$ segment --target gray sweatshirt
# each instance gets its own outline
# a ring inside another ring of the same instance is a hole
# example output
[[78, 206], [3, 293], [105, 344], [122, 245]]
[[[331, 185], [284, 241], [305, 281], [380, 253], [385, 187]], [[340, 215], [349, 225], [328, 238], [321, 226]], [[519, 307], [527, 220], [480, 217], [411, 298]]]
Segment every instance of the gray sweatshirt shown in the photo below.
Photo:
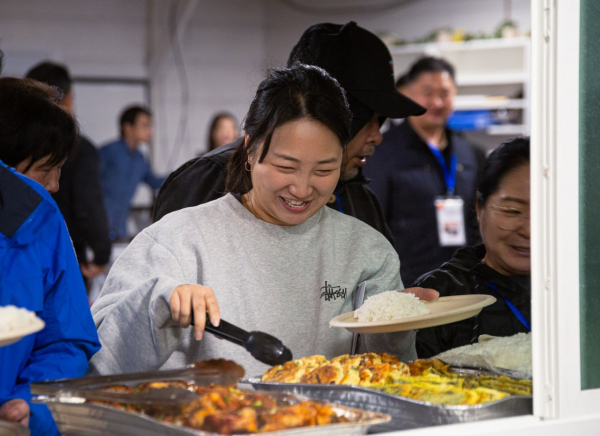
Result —
[[[260, 375], [269, 367], [257, 361], [241, 347], [206, 333], [201, 341], [194, 340], [193, 327], [182, 329], [172, 321], [168, 302], [173, 291], [178, 285], [195, 283], [211, 287], [215, 292], [223, 319], [248, 331], [262, 331], [279, 337], [296, 358], [322, 353], [329, 358], [350, 352], [352, 334], [344, 329], [328, 327], [333, 317], [352, 310], [353, 295], [359, 283], [367, 281], [366, 296], [402, 287], [397, 253], [383, 235], [361, 221], [325, 207], [304, 223], [289, 227], [270, 224], [254, 217], [232, 194], [215, 201], [169, 214], [139, 234], [116, 261], [92, 310], [102, 347], [90, 362], [90, 374], [124, 373], [181, 367], [198, 360], [224, 358], [236, 361], [245, 367], [247, 375]], [[404, 333], [364, 335], [363, 351], [387, 351], [406, 361], [416, 358], [413, 332]]]

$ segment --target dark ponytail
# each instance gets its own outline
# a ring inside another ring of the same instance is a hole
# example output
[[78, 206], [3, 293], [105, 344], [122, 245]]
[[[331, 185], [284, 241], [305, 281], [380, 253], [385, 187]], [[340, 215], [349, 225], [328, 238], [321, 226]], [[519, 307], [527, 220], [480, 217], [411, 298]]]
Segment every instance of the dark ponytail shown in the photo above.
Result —
[[259, 86], [245, 119], [243, 128], [248, 136], [248, 144], [242, 136], [229, 162], [226, 185], [227, 192], [244, 194], [252, 189], [252, 181], [245, 163], [257, 152], [262, 142], [263, 146], [258, 162], [262, 162], [267, 154], [274, 131], [285, 123], [300, 119], [308, 119], [318, 121], [327, 127], [337, 136], [344, 151], [347, 144], [350, 140], [350, 122], [352, 116], [344, 92], [336, 80], [319, 67], [297, 64], [290, 68], [270, 70], [267, 77]]

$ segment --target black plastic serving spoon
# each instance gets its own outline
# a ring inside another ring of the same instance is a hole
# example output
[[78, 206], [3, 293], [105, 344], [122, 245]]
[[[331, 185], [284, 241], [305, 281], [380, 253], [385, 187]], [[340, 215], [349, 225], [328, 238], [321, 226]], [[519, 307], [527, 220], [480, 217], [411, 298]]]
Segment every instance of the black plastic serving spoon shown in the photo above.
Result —
[[228, 322], [221, 319], [219, 326], [215, 327], [210, 321], [207, 313], [205, 331], [242, 347], [246, 349], [253, 357], [259, 361], [272, 366], [282, 364], [293, 359], [292, 352], [277, 338], [264, 332], [256, 331], [248, 332]]

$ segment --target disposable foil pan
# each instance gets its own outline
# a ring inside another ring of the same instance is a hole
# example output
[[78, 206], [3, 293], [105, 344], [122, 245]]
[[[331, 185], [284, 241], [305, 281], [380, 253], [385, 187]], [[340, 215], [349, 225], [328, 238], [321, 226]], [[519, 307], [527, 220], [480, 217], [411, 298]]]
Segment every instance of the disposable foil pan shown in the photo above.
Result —
[[260, 376], [239, 381], [243, 384], [251, 384], [256, 390], [276, 392], [287, 392], [298, 395], [305, 395], [317, 399], [333, 403], [386, 414], [392, 417], [391, 421], [372, 427], [373, 432], [391, 431], [475, 421], [522, 415], [532, 414], [532, 396], [513, 396], [493, 402], [470, 406], [456, 406], [440, 405], [411, 399], [363, 387], [344, 385], [331, 385], [288, 383], [262, 382]]
[[2, 420], [0, 420], [0, 436], [30, 436], [30, 431], [27, 427], [20, 424], [10, 422]]
[[[139, 436], [180, 435], [215, 436], [215, 434], [165, 423], [143, 414], [124, 411], [108, 405], [86, 402], [85, 395], [107, 386], [124, 385], [133, 387], [146, 382], [169, 381], [181, 380], [195, 385], [235, 385], [244, 374], [240, 366], [231, 361], [216, 361], [198, 362], [183, 369], [119, 375], [69, 379], [48, 382], [34, 383], [31, 387], [34, 402], [48, 405], [62, 435], [94, 435]], [[357, 410], [335, 404], [338, 413], [353, 418], [353, 422], [301, 428], [269, 433], [273, 435], [364, 435], [370, 425], [385, 423], [390, 420], [390, 416], [377, 412]], [[280, 392], [268, 392], [281, 404], [294, 404], [311, 398]], [[124, 402], [137, 394], [111, 392], [110, 395]], [[160, 401], [153, 405], [163, 405]]]
[[[37, 396], [34, 401], [48, 406], [63, 436], [94, 436], [98, 435], [133, 436], [183, 436], [187, 435], [204, 436], [219, 436], [215, 433], [205, 432], [162, 422], [146, 415], [123, 411], [108, 405], [92, 404], [72, 396], [58, 397]], [[279, 436], [309, 435], [320, 436], [364, 435], [370, 426], [387, 422], [391, 419], [389, 415], [373, 412], [352, 409], [341, 405], [332, 405], [338, 414], [352, 418], [354, 422], [340, 423], [328, 425], [298, 428], [274, 432], [262, 433], [266, 435]], [[306, 397], [279, 392], [270, 392], [269, 395], [273, 397], [280, 403], [293, 404], [311, 399]]]

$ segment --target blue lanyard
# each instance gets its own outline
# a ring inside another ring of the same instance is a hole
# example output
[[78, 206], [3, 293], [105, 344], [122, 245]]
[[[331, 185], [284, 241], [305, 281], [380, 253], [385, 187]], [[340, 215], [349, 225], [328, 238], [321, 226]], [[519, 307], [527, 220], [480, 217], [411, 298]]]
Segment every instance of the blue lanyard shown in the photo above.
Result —
[[335, 194], [336, 200], [339, 210], [343, 215], [344, 213], [344, 211], [342, 205], [341, 199], [338, 193], [336, 192]]
[[528, 332], [531, 332], [531, 328], [529, 323], [519, 309], [504, 296], [499, 292], [496, 286], [491, 283], [486, 281], [486, 285], [497, 293], [504, 301], [510, 309], [520, 322], [524, 325]]
[[442, 153], [437, 146], [437, 145], [430, 141], [427, 144], [430, 149], [436, 158], [443, 172], [445, 182], [448, 194], [449, 195], [454, 195], [456, 182], [457, 170], [457, 160], [456, 155], [452, 152], [450, 159], [450, 163], [449, 167]]

